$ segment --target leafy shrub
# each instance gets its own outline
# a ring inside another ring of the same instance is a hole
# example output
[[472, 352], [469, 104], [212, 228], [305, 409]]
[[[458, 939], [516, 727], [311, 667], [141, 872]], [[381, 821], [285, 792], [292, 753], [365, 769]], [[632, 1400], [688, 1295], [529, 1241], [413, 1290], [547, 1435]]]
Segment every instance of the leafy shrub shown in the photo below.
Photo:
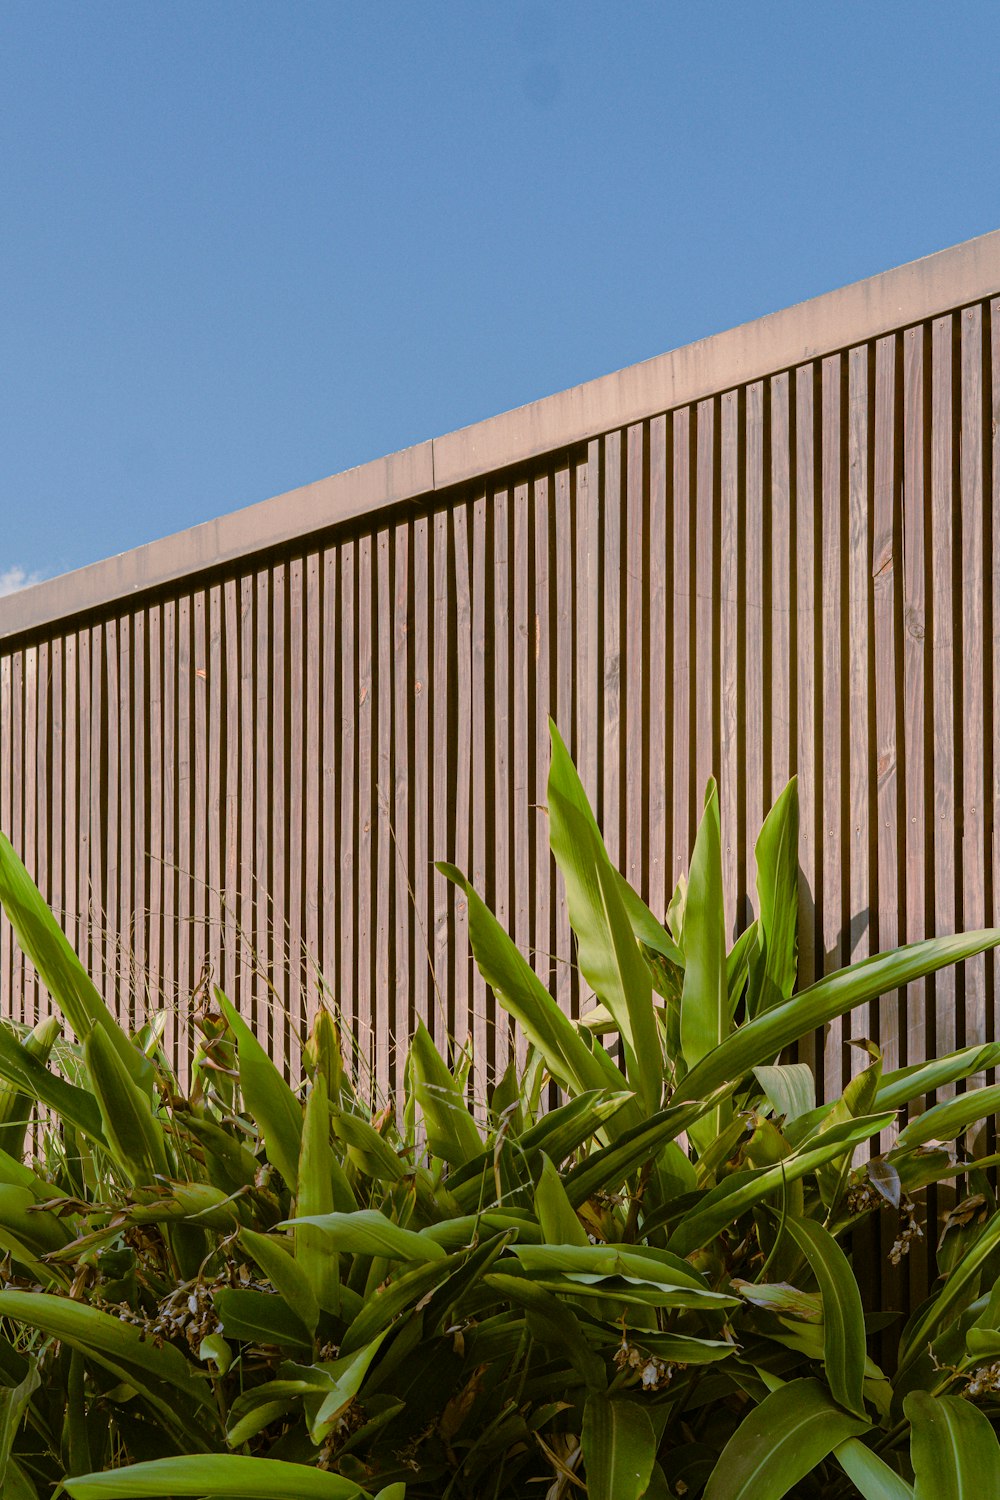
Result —
[[[840, 1099], [819, 1104], [809, 1068], [778, 1059], [803, 1036], [887, 991], [1000, 943], [997, 930], [922, 942], [861, 962], [796, 993], [797, 806], [794, 782], [771, 810], [757, 844], [759, 916], [730, 951], [725, 944], [718, 799], [711, 783], [689, 873], [662, 924], [612, 867], [568, 753], [554, 732], [548, 806], [552, 850], [564, 878], [581, 976], [596, 999], [579, 1026], [566, 1017], [458, 870], [444, 868], [468, 896], [472, 948], [487, 982], [529, 1041], [524, 1067], [510, 1066], [482, 1111], [468, 1108], [463, 1064], [448, 1066], [421, 1025], [412, 1040], [400, 1107], [374, 1111], [350, 1082], [333, 1016], [321, 1009], [310, 1037], [302, 1088], [286, 1083], [225, 995], [194, 1017], [200, 1041], [187, 1085], [170, 1074], [155, 1023], [131, 1039], [116, 1024], [8, 843], [0, 839], [0, 902], [73, 1036], [52, 1066], [57, 1026], [47, 1021], [26, 1038], [0, 1033], [0, 1246], [6, 1258], [0, 1312], [0, 1492], [13, 1500], [154, 1496], [415, 1500], [587, 1494], [597, 1500], [704, 1494], [706, 1500], [777, 1500], [785, 1494], [893, 1499], [1000, 1490], [1000, 1451], [992, 1424], [1000, 1375], [1000, 1218], [980, 1167], [951, 1144], [999, 1107], [1000, 1089], [974, 1089], [924, 1110], [895, 1135], [896, 1114], [939, 1088], [982, 1074], [1000, 1059], [994, 1044], [886, 1074], [872, 1046]], [[874, 1364], [851, 1255], [855, 1228], [871, 1214], [902, 1211], [899, 1252], [914, 1231], [913, 1202], [930, 1183], [975, 1172], [983, 1187], [980, 1218], [952, 1237], [933, 1296], [909, 1318], [892, 1375]], [[37, 1105], [46, 1119], [39, 1160], [22, 1160], [25, 1124]], [[853, 1165], [858, 1146], [893, 1137], [867, 1164]], [[540, 1106], [549, 1079], [562, 1091], [556, 1108]]]

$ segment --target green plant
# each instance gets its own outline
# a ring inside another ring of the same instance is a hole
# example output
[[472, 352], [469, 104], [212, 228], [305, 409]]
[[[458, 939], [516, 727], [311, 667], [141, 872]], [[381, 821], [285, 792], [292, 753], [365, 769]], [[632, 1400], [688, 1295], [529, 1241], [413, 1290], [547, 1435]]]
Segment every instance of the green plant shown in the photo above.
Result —
[[[983, 1167], [948, 1144], [998, 1108], [1000, 1089], [975, 1089], [917, 1114], [886, 1149], [855, 1166], [856, 1148], [890, 1132], [901, 1108], [997, 1064], [997, 1044], [886, 1074], [873, 1046], [841, 1098], [818, 1104], [811, 1070], [780, 1055], [814, 1029], [889, 990], [1000, 943], [997, 930], [920, 943], [866, 960], [796, 994], [797, 807], [794, 782], [772, 808], [757, 844], [759, 916], [730, 951], [725, 944], [718, 797], [710, 784], [690, 869], [661, 924], [613, 868], [567, 751], [554, 731], [548, 805], [552, 849], [565, 881], [580, 974], [596, 998], [581, 1026], [569, 1021], [458, 870], [446, 872], [467, 894], [474, 956], [497, 998], [529, 1038], [527, 1064], [509, 1067], [482, 1109], [468, 1107], [464, 1058], [449, 1066], [420, 1025], [409, 1048], [406, 1098], [378, 1110], [351, 1084], [331, 1013], [316, 1015], [301, 1088], [285, 1081], [224, 994], [194, 1016], [200, 1042], [187, 1085], [170, 1074], [154, 1023], [130, 1039], [113, 1020], [8, 843], [0, 839], [0, 903], [73, 1035], [51, 1067], [52, 1025], [22, 1040], [0, 1029], [0, 1129], [22, 1129], [31, 1104], [45, 1107], [40, 1159], [26, 1164], [0, 1135], [0, 1246], [6, 1257], [0, 1312], [0, 1492], [9, 1497], [163, 1496], [470, 1497], [648, 1497], [912, 1496], [964, 1494], [972, 1471], [984, 1495], [1000, 1463], [991, 1405], [1000, 1374], [1000, 1222]], [[892, 1378], [872, 1362], [851, 1253], [856, 1225], [872, 1214], [897, 1211], [934, 1181], [973, 1175], [983, 1217], [948, 1238], [935, 1295], [909, 1319]], [[563, 1090], [557, 1108], [540, 1108], [547, 1078]]]

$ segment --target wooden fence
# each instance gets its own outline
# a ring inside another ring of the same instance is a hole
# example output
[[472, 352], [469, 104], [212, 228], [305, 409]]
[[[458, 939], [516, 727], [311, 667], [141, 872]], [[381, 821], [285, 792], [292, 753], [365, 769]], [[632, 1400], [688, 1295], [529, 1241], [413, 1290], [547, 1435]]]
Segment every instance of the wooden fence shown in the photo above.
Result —
[[[659, 359], [0, 601], [0, 826], [8, 832], [114, 1006], [134, 1019], [166, 1004], [169, 1047], [183, 1058], [207, 976], [223, 985], [294, 1074], [306, 1021], [323, 986], [337, 999], [383, 1089], [393, 1084], [403, 1040], [420, 1015], [440, 1039], [472, 1033], [480, 1089], [511, 1045], [468, 955], [465, 912], [431, 862], [446, 857], [464, 868], [570, 1013], [580, 1008], [564, 901], [547, 850], [544, 803], [550, 713], [576, 755], [614, 858], [659, 912], [688, 857], [706, 777], [720, 778], [728, 926], [740, 926], [753, 885], [753, 838], [776, 792], [798, 772], [802, 815], [802, 978], [897, 941], [997, 921], [995, 847], [1000, 701], [1000, 232]], [[996, 973], [989, 959], [873, 1005], [866, 1025], [892, 1065], [995, 1035]], [[46, 1002], [0, 923], [0, 999], [4, 1013], [32, 1021]], [[829, 1091], [850, 1067], [843, 1026], [832, 1025], [820, 1061]]]

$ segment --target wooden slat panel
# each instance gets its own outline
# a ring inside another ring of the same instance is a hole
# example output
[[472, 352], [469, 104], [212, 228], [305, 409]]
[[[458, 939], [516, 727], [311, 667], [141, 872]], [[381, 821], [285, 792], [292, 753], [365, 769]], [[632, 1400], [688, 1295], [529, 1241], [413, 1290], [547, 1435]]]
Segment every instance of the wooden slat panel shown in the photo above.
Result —
[[[936, 319], [932, 325], [931, 414], [932, 423], [931, 524], [931, 578], [932, 600], [934, 824], [933, 850], [934, 930], [940, 934], [956, 931], [956, 878], [955, 857], [956, 803], [955, 696], [955, 619], [960, 607], [953, 594], [953, 318]], [[957, 1012], [959, 975], [947, 968], [934, 977], [935, 1020], [934, 1043], [937, 1053], [955, 1050], [964, 1035], [964, 1025]], [[941, 1098], [955, 1093], [950, 1085], [939, 1091]]]
[[[897, 640], [897, 589], [899, 578], [899, 527], [897, 402], [899, 397], [898, 344], [895, 336], [879, 341], [876, 350], [874, 405], [874, 486], [872, 499], [873, 531], [871, 574], [873, 598], [875, 731], [875, 788], [871, 802], [876, 816], [877, 878], [877, 944], [884, 949], [897, 946], [900, 940], [899, 916], [902, 893], [898, 876], [900, 772], [900, 737], [897, 721], [899, 706], [899, 644]], [[891, 992], [879, 1001], [879, 1034], [886, 1069], [905, 1065], [898, 1022], [904, 1002], [898, 992]]]
[[[645, 817], [648, 830], [647, 869], [649, 906], [662, 919], [670, 896], [669, 789], [670, 783], [668, 694], [672, 603], [668, 551], [669, 508], [668, 487], [670, 426], [665, 415], [652, 419], [649, 429], [649, 499], [647, 549], [649, 584], [648, 665], [648, 723], [645, 731], [648, 756], [648, 784]], [[577, 592], [587, 591], [586, 573], [577, 575]], [[589, 719], [594, 710], [588, 698], [584, 712]], [[586, 692], [586, 676], [580, 679], [580, 696]], [[582, 477], [588, 468], [581, 466]]]
[[[817, 913], [821, 874], [821, 864], [818, 816], [820, 800], [817, 770], [821, 740], [818, 730], [817, 656], [821, 661], [820, 614], [817, 591], [822, 489], [820, 428], [822, 400], [817, 367], [808, 364], [795, 371], [795, 482], [796, 664], [796, 757], [800, 818], [799, 852], [800, 878], [799, 983], [805, 987], [822, 971], [822, 946], [817, 956]], [[815, 1064], [818, 1058], [811, 1054], [807, 1060]]]
[[[839, 968], [845, 959], [844, 906], [844, 799], [847, 789], [844, 761], [844, 713], [847, 707], [842, 678], [841, 611], [847, 604], [842, 583], [841, 488], [844, 413], [842, 409], [842, 361], [838, 355], [822, 362], [822, 495], [821, 499], [822, 593], [821, 623], [823, 772], [822, 777], [822, 838], [823, 842], [821, 931], [825, 973]], [[844, 1021], [834, 1020], [828, 1028], [824, 1059], [824, 1084], [827, 1097], [837, 1097], [844, 1083]]]
[[691, 517], [692, 493], [691, 476], [692, 454], [691, 414], [688, 409], [673, 414], [673, 517], [672, 540], [673, 618], [672, 724], [673, 728], [672, 784], [673, 788], [672, 828], [671, 892], [681, 873], [686, 873], [694, 832], [692, 821], [691, 747], [693, 735], [692, 712], [693, 690], [692, 632]]
[[744, 880], [743, 855], [744, 837], [741, 822], [745, 772], [741, 730], [742, 677], [741, 654], [743, 627], [740, 610], [743, 564], [742, 533], [740, 509], [742, 497], [741, 477], [742, 455], [741, 402], [736, 392], [725, 392], [720, 405], [720, 570], [719, 593], [720, 638], [720, 668], [719, 779], [723, 874], [726, 903], [727, 940], [740, 922]]
[[[962, 756], [961, 876], [962, 884], [962, 927], [978, 930], [987, 923], [986, 818], [986, 776], [987, 730], [984, 634], [984, 482], [983, 341], [982, 310], [979, 306], [963, 311], [960, 323], [960, 532], [961, 536], [960, 587], [962, 644], [961, 724]], [[992, 1039], [994, 1028], [993, 1014], [986, 1015], [986, 955], [980, 955], [965, 964], [964, 1020], [967, 1045]], [[983, 1082], [982, 1076], [968, 1080], [967, 1088]]]

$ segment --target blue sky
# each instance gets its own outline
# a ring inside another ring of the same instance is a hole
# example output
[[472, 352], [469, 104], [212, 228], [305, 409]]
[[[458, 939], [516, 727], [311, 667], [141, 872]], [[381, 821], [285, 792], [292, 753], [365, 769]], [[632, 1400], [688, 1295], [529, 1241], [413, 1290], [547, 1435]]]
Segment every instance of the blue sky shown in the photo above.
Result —
[[7, 2], [0, 7], [0, 383], [0, 588], [84, 564], [1000, 226], [996, 3], [621, 3], [424, 0], [424, 4], [237, 0]]

